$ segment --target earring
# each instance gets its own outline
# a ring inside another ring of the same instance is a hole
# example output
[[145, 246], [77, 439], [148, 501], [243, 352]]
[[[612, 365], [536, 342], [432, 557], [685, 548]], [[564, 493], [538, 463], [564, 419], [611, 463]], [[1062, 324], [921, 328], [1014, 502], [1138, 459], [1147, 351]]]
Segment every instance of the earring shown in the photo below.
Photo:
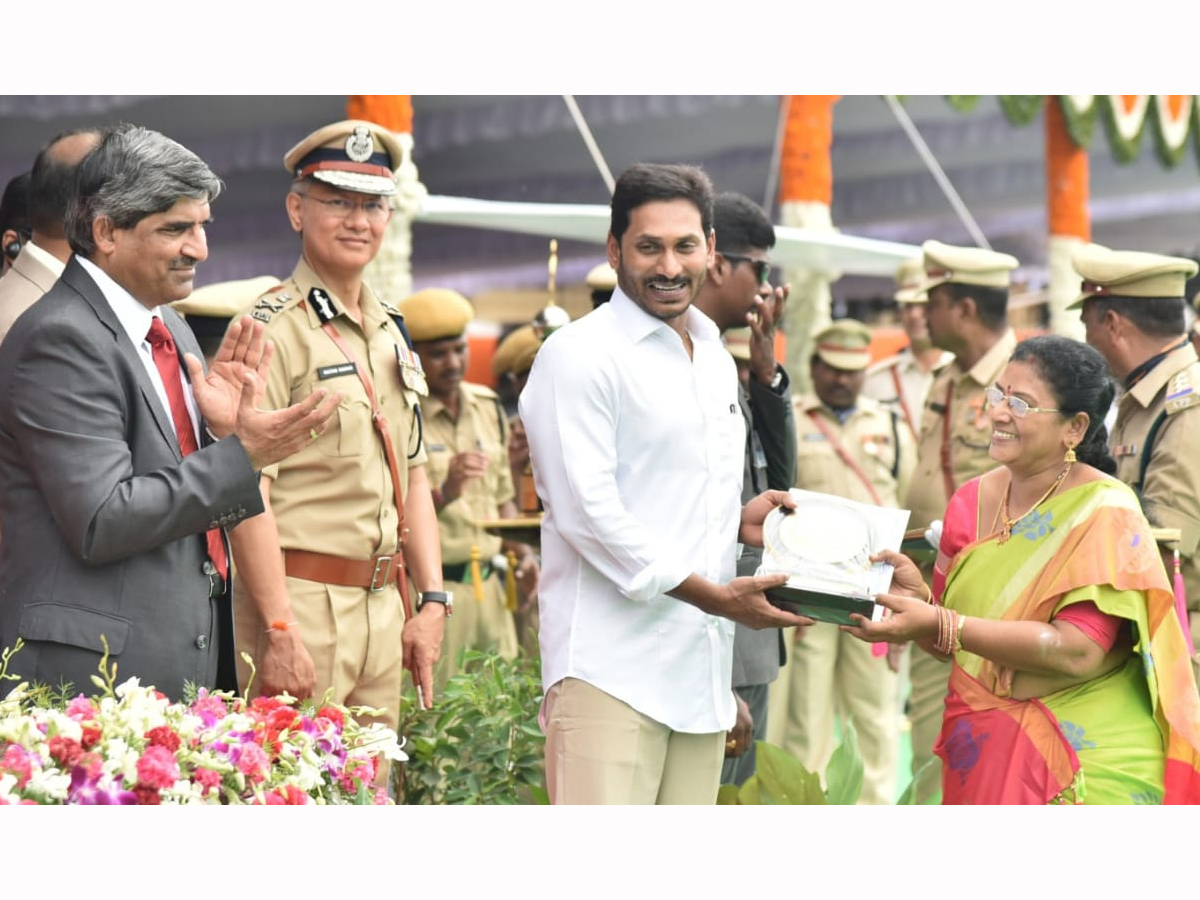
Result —
[[1076, 462], [1077, 458], [1073, 445], [1068, 445], [1064, 457], [1064, 462], [1067, 464], [1072, 464]]

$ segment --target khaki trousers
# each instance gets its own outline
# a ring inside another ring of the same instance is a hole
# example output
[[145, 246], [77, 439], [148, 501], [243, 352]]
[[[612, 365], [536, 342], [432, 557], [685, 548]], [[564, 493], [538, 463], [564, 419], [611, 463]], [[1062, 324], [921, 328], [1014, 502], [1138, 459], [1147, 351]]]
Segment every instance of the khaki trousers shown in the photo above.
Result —
[[840, 631], [835, 624], [819, 623], [804, 629], [800, 641], [794, 641], [794, 629], [788, 629], [789, 659], [771, 688], [772, 699], [768, 722], [775, 743], [794, 756], [810, 771], [823, 776], [835, 749], [834, 717], [853, 720], [864, 768], [861, 804], [893, 804], [896, 798], [896, 775], [899, 741], [899, 719], [897, 715], [898, 676], [889, 669], [886, 658], [872, 656], [871, 645]]
[[493, 572], [483, 583], [483, 600], [477, 600], [470, 584], [446, 582], [444, 589], [453, 593], [454, 601], [453, 613], [445, 622], [442, 650], [439, 661], [435, 666], [435, 696], [441, 692], [451, 677], [461, 671], [459, 656], [464, 649], [496, 652], [505, 659], [514, 659], [518, 651], [518, 642], [513, 614], [505, 608], [503, 583], [499, 575]]
[[912, 771], [914, 779], [927, 764], [930, 769], [922, 773], [914, 792], [914, 801], [922, 805], [931, 802], [940, 794], [941, 778], [941, 761], [932, 751], [942, 727], [951, 664], [934, 658], [914, 644], [909, 648], [910, 662], [909, 672], [910, 688], [908, 717], [911, 725]]
[[552, 804], [715, 804], [727, 732], [692, 734], [676, 732], [584, 681], [568, 677], [552, 686], [545, 697], [546, 742], [545, 747], [547, 787]]

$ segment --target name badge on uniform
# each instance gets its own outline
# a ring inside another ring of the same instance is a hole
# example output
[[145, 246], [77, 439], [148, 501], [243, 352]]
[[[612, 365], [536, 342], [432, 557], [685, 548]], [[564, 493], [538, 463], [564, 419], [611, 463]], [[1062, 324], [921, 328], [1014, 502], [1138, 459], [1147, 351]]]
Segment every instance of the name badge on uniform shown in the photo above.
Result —
[[317, 368], [316, 373], [319, 381], [346, 375], [356, 374], [357, 370], [356, 362], [346, 362], [339, 364]]
[[821, 433], [814, 433], [807, 433], [801, 436], [803, 441], [810, 442], [823, 442], [828, 440], [825, 435]]
[[418, 356], [408, 349], [407, 345], [397, 344], [396, 349], [397, 358], [401, 379], [405, 387], [421, 396], [428, 396], [428, 391], [427, 383]]
[[426, 445], [429, 452], [442, 452], [447, 450], [447, 445], [440, 443], [430, 443]]

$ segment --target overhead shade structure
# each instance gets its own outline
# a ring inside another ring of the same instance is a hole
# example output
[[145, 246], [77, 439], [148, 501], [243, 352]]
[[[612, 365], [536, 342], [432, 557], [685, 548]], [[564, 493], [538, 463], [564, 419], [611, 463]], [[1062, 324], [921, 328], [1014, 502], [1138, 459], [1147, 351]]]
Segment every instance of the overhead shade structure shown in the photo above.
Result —
[[[420, 222], [500, 230], [605, 244], [610, 220], [609, 206], [601, 204], [566, 204], [496, 201], [428, 194], [414, 218]], [[772, 263], [785, 267], [808, 268], [824, 272], [892, 278], [900, 263], [920, 254], [920, 248], [914, 245], [842, 234], [835, 232], [817, 233], [796, 227], [776, 226], [776, 245], [772, 252]]]

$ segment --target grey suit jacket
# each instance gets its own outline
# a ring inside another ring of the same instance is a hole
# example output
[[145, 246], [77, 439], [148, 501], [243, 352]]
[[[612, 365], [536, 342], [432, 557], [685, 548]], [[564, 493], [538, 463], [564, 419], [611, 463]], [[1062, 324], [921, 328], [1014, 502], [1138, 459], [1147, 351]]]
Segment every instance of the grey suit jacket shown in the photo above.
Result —
[[[70, 680], [77, 691], [91, 693], [106, 640], [119, 682], [133, 676], [178, 700], [186, 680], [207, 687], [235, 688], [230, 592], [211, 600], [204, 532], [263, 511], [255, 471], [236, 436], [206, 445], [183, 459], [169, 418], [134, 347], [95, 283], [73, 257], [57, 284], [18, 321], [0, 348], [0, 514], [5, 532], [0, 547], [0, 647], [11, 647], [19, 636], [26, 644], [9, 667], [23, 678], [53, 684]], [[161, 312], [181, 351], [201, 356], [194, 336], [178, 314], [164, 305]]]
[[28, 242], [18, 255], [11, 268], [0, 280], [0, 342], [8, 332], [16, 319], [31, 306], [53, 286], [58, 276], [28, 251]]
[[[797, 439], [789, 380], [786, 374], [778, 394], [751, 377], [749, 395], [744, 391], [739, 392], [743, 414], [747, 423], [747, 440], [744, 469], [743, 503], [767, 489], [787, 490], [795, 485], [797, 466]], [[735, 628], [732, 679], [733, 687], [769, 684], [777, 677], [784, 655], [781, 631], [773, 628], [757, 630], [738, 624]], [[745, 547], [738, 562], [737, 575], [753, 575], [761, 561], [761, 548]]]

